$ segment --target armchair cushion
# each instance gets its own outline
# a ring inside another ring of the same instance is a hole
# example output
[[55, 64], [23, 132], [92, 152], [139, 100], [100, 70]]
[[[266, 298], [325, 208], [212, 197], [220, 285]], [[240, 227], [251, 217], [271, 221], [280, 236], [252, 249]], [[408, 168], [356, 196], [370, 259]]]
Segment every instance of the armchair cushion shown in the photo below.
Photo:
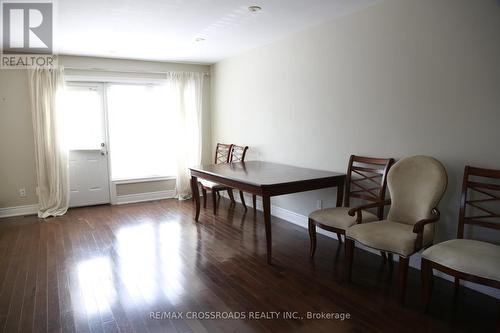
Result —
[[450, 268], [460, 272], [476, 276], [493, 280], [500, 281], [500, 246], [485, 242], [468, 239], [454, 239], [437, 244], [427, 249], [422, 253], [422, 257], [436, 263]]
[[[333, 227], [341, 229], [346, 229], [356, 224], [356, 216], [352, 216], [348, 215], [349, 207], [333, 207], [335, 208], [330, 208], [318, 210], [313, 212], [309, 215], [309, 218], [315, 221], [324, 225]], [[378, 217], [374, 214], [367, 211], [362, 211], [362, 222], [368, 222], [377, 221]]]
[[[405, 257], [415, 253], [415, 243], [417, 236], [413, 231], [413, 225], [385, 220], [382, 221], [355, 225], [346, 230], [346, 237], [354, 240], [366, 246], [380, 250], [395, 253]], [[423, 246], [430, 244], [432, 242], [434, 230], [432, 225], [425, 225], [423, 235]]]

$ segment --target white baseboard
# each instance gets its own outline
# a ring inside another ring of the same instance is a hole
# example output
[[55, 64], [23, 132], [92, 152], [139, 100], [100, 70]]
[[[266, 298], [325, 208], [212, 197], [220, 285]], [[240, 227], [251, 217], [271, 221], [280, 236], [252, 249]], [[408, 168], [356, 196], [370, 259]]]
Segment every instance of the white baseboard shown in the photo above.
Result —
[[[116, 198], [116, 204], [118, 205], [134, 203], [150, 201], [166, 199], [172, 198], [176, 195], [174, 190], [166, 190], [164, 191], [160, 191], [143, 193], [126, 195], [118, 196]], [[33, 205], [29, 205], [10, 207], [0, 208], [0, 218], [4, 218], [11, 217], [29, 215], [36, 215], [39, 207], [37, 203]]]
[[166, 190], [164, 191], [159, 191], [143, 193], [116, 196], [116, 205], [120, 205], [134, 203], [159, 200], [174, 198], [175, 194], [175, 190]]
[[[271, 204], [271, 215], [278, 218], [285, 220], [285, 221], [299, 226], [308, 229], [308, 217]], [[466, 281], [461, 281], [461, 285], [482, 293], [486, 294], [495, 298], [500, 299], [500, 290], [477, 284]], [[420, 270], [421, 253], [419, 252], [410, 257], [410, 267]], [[337, 240], [336, 234], [316, 227], [317, 233], [318, 233]], [[356, 242], [356, 247], [377, 255], [381, 255], [379, 251], [366, 247]], [[435, 270], [434, 275], [453, 282], [454, 281], [453, 277]], [[252, 198], [245, 194], [245, 201], [247, 206], [253, 207]], [[257, 198], [257, 209], [261, 211], [263, 210], [262, 202], [259, 196]], [[235, 196], [235, 200], [241, 204], [241, 200]], [[229, 198], [225, 191], [222, 195], [227, 198]], [[396, 261], [398, 256], [393, 256]]]
[[0, 218], [29, 215], [36, 215], [39, 207], [37, 203], [33, 205], [29, 205], [19, 206], [12, 207], [0, 208]]

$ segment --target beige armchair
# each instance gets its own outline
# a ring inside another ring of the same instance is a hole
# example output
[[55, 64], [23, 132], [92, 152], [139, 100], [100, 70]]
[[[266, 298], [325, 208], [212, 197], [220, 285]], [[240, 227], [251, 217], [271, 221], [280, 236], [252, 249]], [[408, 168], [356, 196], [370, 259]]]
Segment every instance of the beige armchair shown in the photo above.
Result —
[[[399, 278], [400, 302], [404, 303], [409, 257], [416, 252], [432, 243], [434, 234], [434, 223], [439, 220], [439, 212], [437, 206], [446, 189], [447, 183], [447, 174], [442, 164], [434, 158], [425, 156], [411, 156], [403, 159], [394, 164], [388, 174], [387, 182], [391, 200], [371, 204], [351, 209], [348, 213], [353, 217], [356, 213], [359, 223], [346, 230], [346, 259], [348, 279], [350, 280], [352, 268], [355, 241], [374, 249], [399, 255]], [[363, 209], [383, 206], [391, 204], [387, 219], [380, 221], [363, 224]]]
[[[492, 243], [470, 239], [464, 239], [464, 230], [465, 224], [498, 230], [500, 230], [500, 214], [499, 210], [500, 194], [500, 185], [498, 181], [500, 177], [500, 170], [483, 169], [466, 166], [465, 169], [462, 189], [457, 239], [449, 240], [435, 245], [425, 250], [422, 254], [421, 269], [423, 289], [423, 300], [426, 310], [430, 300], [433, 275], [433, 268], [455, 277], [455, 291], [459, 291], [460, 279], [482, 284], [496, 288], [500, 288], [500, 246]], [[480, 177], [481, 180], [475, 179]]]

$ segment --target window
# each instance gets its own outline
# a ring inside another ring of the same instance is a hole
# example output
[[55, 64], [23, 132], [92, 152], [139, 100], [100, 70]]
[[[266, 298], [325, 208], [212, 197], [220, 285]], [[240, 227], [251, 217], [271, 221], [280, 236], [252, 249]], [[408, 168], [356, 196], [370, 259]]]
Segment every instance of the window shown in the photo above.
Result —
[[164, 85], [109, 84], [107, 88], [107, 98], [111, 167], [112, 180], [135, 179], [175, 175], [175, 148], [173, 142], [174, 120], [175, 114], [171, 107], [169, 107], [167, 90]]

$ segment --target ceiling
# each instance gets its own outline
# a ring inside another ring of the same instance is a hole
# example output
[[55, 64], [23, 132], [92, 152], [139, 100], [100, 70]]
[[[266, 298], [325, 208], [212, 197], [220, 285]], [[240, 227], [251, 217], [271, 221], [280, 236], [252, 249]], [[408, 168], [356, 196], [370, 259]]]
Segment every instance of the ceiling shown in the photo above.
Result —
[[[290, 34], [352, 12], [376, 2], [376, 0], [142, 0], [58, 0], [56, 8], [55, 33], [55, 49], [57, 53], [62, 54], [177, 62], [214, 63], [223, 59], [271, 42]], [[247, 7], [258, 4], [263, 10], [256, 12], [250, 12]], [[202, 37], [204, 41], [195, 41]]]

